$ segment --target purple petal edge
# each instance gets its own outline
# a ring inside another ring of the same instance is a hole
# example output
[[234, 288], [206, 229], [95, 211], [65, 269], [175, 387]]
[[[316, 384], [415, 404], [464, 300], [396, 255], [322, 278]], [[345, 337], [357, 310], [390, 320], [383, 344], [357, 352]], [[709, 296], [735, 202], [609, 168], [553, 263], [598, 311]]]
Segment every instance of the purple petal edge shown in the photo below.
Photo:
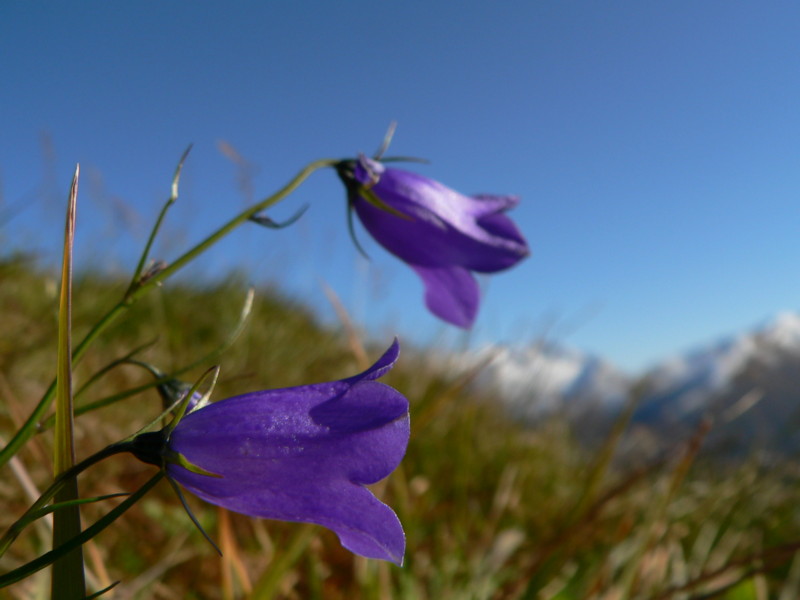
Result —
[[363, 372], [357, 375], [340, 380], [343, 382], [352, 383], [362, 380], [374, 380], [379, 378], [386, 374], [394, 365], [398, 359], [400, 351], [399, 341], [396, 336], [391, 345], [375, 363]]
[[476, 318], [480, 300], [480, 290], [477, 282], [469, 270], [461, 267], [430, 268], [412, 264], [410, 265], [421, 278], [425, 285], [425, 299], [426, 305], [431, 312], [443, 320], [459, 327], [467, 329], [472, 326]]
[[196, 465], [221, 476], [215, 477], [193, 473], [174, 463], [166, 464], [168, 475], [197, 496], [213, 504], [256, 517], [318, 524], [335, 532], [344, 547], [365, 557], [386, 560], [402, 566], [406, 539], [398, 516], [365, 486], [386, 478], [403, 459], [411, 432], [407, 399], [395, 389], [375, 380], [387, 372], [399, 357], [399, 343], [397, 339], [369, 369], [353, 377], [333, 382], [262, 391], [223, 400], [189, 414], [176, 426], [169, 441], [169, 450], [179, 453]]

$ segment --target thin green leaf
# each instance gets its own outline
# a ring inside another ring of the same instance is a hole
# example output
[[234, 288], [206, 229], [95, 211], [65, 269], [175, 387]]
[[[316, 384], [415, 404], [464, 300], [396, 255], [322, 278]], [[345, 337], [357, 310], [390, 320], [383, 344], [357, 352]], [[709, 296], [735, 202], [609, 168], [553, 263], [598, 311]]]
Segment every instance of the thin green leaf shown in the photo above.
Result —
[[188, 505], [182, 492], [176, 482], [168, 477], [169, 482], [179, 499], [185, 511], [195, 526], [200, 532], [202, 535], [214, 549], [218, 555], [222, 556], [222, 552], [217, 545], [204, 529], [196, 518]]
[[358, 191], [361, 197], [366, 201], [378, 208], [393, 215], [408, 221], [413, 221], [414, 219], [410, 216], [392, 207], [379, 198], [371, 189], [361, 186]]
[[72, 302], [72, 259], [74, 243], [76, 208], [79, 172], [79, 165], [75, 171], [70, 191], [67, 212], [63, 253], [58, 325], [58, 351], [54, 446], [54, 464], [55, 476], [74, 466], [74, 452], [72, 402], [71, 322]]
[[391, 121], [388, 128], [383, 140], [381, 144], [375, 154], [374, 157], [375, 160], [380, 160], [383, 155], [388, 149], [396, 129], [397, 125], [397, 121]]
[[253, 215], [250, 219], [252, 222], [270, 229], [282, 229], [290, 226], [300, 219], [305, 213], [309, 207], [308, 205], [304, 205], [293, 215], [287, 220], [280, 222], [276, 221], [265, 215]]
[[[159, 471], [138, 490], [99, 520], [76, 536], [34, 560], [20, 567], [0, 576], [0, 588], [13, 584], [52, 564], [57, 560], [69, 553], [97, 535], [138, 501], [166, 475], [163, 471]], [[81, 595], [81, 599], [85, 596]]]
[[[70, 190], [67, 212], [62, 267], [58, 328], [58, 356], [54, 443], [54, 469], [57, 476], [73, 467], [75, 460], [73, 428], [72, 366], [71, 333], [73, 248], [74, 244], [77, 198], [80, 169], [77, 165]], [[85, 596], [85, 581], [82, 549], [78, 546], [54, 562], [51, 583], [51, 597], [57, 600], [79, 600]], [[77, 479], [70, 477], [55, 497], [55, 503], [66, 507], [53, 514], [53, 548], [57, 548], [81, 532], [79, 505], [73, 503], [78, 497]]]
[[131, 451], [131, 445], [127, 440], [109, 446], [83, 460], [57, 477], [54, 481], [39, 497], [16, 522], [12, 524], [0, 540], [0, 555], [1, 557], [25, 527], [36, 519], [31, 519], [31, 515], [42, 509], [64, 486], [69, 480], [73, 480], [80, 473], [97, 463], [113, 455]]
[[185, 414], [189, 403], [193, 396], [205, 382], [210, 376], [211, 380], [208, 389], [202, 396], [200, 402], [206, 402], [212, 393], [218, 379], [220, 368], [219, 366], [215, 366], [208, 369], [197, 381], [177, 406], [175, 417], [165, 429], [166, 440], [167, 439]]
[[352, 203], [348, 203], [347, 214], [347, 218], [348, 232], [355, 246], [358, 251], [365, 259], [370, 260], [369, 256], [363, 248], [358, 239], [356, 235], [353, 216], [353, 208]]
[[178, 196], [179, 182], [182, 169], [192, 147], [191, 143], [183, 153], [174, 172], [171, 188], [171, 193], [161, 210], [152, 229], [134, 272], [133, 277], [128, 288], [128, 293], [140, 285], [142, 276], [144, 271], [144, 267], [148, 260], [150, 251], [168, 210], [177, 200]]
[[[120, 493], [116, 493], [87, 498], [82, 498], [64, 502], [51, 504], [30, 514], [29, 517], [29, 522], [32, 522], [47, 515], [48, 514], [56, 512], [64, 508], [72, 506], [76, 506], [98, 502], [112, 498], [126, 496], [130, 495], [126, 492], [122, 492]], [[28, 522], [24, 525], [27, 526]]]
[[222, 475], [209, 471], [191, 462], [182, 454], [175, 452], [166, 453], [166, 459], [170, 462], [174, 463], [193, 473], [216, 478], [222, 478]]
[[87, 596], [85, 600], [92, 600], [101, 597], [102, 595], [116, 587], [121, 581], [116, 581], [108, 586], [94, 593], [89, 596]]
[[114, 360], [106, 365], [94, 374], [75, 392], [74, 397], [76, 401], [94, 384], [98, 381], [105, 375], [117, 367], [124, 364], [128, 364], [131, 359], [142, 351], [155, 345], [158, 339], [154, 339], [135, 348], [122, 357]]

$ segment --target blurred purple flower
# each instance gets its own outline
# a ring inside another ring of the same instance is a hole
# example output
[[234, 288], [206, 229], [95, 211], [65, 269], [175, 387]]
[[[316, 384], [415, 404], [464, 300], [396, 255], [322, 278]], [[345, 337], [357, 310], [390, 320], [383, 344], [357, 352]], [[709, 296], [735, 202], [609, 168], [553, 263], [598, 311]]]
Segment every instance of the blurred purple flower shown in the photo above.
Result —
[[358, 160], [341, 161], [337, 166], [337, 172], [347, 188], [350, 208], [354, 208], [364, 226], [379, 243], [414, 269], [424, 282], [426, 305], [431, 312], [443, 320], [463, 328], [469, 328], [475, 320], [479, 304], [480, 290], [472, 272], [493, 273], [513, 266], [529, 254], [527, 243], [513, 222], [502, 213], [518, 204], [517, 197], [487, 195], [465, 196], [435, 181], [414, 173], [387, 167], [362, 155]]
[[357, 554], [402, 564], [405, 542], [402, 526], [394, 512], [364, 487], [389, 476], [404, 456], [409, 438], [408, 400], [396, 390], [375, 380], [390, 370], [400, 353], [396, 340], [381, 358], [365, 372], [340, 381], [252, 393], [219, 401], [187, 414], [172, 431], [165, 454], [180, 453], [189, 463], [220, 477], [194, 473], [168, 459], [167, 475], [206, 501], [251, 516], [319, 524], [336, 532], [343, 546]]

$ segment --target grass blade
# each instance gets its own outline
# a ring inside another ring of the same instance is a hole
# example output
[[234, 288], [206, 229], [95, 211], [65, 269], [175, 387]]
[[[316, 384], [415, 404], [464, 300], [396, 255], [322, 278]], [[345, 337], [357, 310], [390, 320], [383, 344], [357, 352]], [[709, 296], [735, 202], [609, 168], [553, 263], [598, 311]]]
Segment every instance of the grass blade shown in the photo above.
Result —
[[[37, 571], [48, 566], [74, 550], [98, 534], [137, 502], [164, 477], [164, 471], [159, 471], [138, 490], [132, 494], [102, 518], [82, 532], [52, 550], [24, 565], [0, 576], [0, 588], [10, 585], [28, 577]], [[83, 600], [85, 593], [79, 597]]]
[[[58, 356], [56, 401], [55, 406], [54, 463], [55, 477], [71, 468], [75, 461], [73, 429], [72, 367], [71, 344], [72, 280], [72, 269], [78, 182], [80, 169], [77, 165], [70, 190], [67, 213], [63, 256], [58, 327]], [[51, 585], [51, 597], [57, 600], [83, 599], [85, 595], [85, 584], [82, 548], [77, 546], [57, 559], [53, 565]], [[53, 514], [53, 549], [57, 548], [81, 533], [80, 513], [78, 504], [68, 504], [78, 499], [77, 479], [72, 476], [55, 496], [55, 504], [68, 503], [64, 508]]]

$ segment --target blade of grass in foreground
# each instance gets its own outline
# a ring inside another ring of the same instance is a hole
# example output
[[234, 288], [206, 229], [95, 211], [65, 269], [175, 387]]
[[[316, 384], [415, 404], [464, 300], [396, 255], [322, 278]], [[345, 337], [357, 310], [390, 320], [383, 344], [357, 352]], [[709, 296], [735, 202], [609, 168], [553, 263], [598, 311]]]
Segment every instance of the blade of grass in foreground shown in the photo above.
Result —
[[[70, 191], [67, 212], [62, 269], [58, 327], [58, 357], [55, 414], [54, 451], [54, 465], [55, 477], [74, 466], [73, 418], [71, 336], [72, 282], [72, 265], [79, 170], [79, 165], [75, 171]], [[53, 562], [51, 585], [51, 598], [58, 600], [81, 599], [85, 597], [85, 585], [82, 549], [80, 544]], [[53, 514], [53, 549], [57, 548], [81, 533], [80, 513], [78, 504], [68, 504]], [[72, 477], [55, 496], [55, 503], [69, 503], [78, 499], [77, 479]]]

